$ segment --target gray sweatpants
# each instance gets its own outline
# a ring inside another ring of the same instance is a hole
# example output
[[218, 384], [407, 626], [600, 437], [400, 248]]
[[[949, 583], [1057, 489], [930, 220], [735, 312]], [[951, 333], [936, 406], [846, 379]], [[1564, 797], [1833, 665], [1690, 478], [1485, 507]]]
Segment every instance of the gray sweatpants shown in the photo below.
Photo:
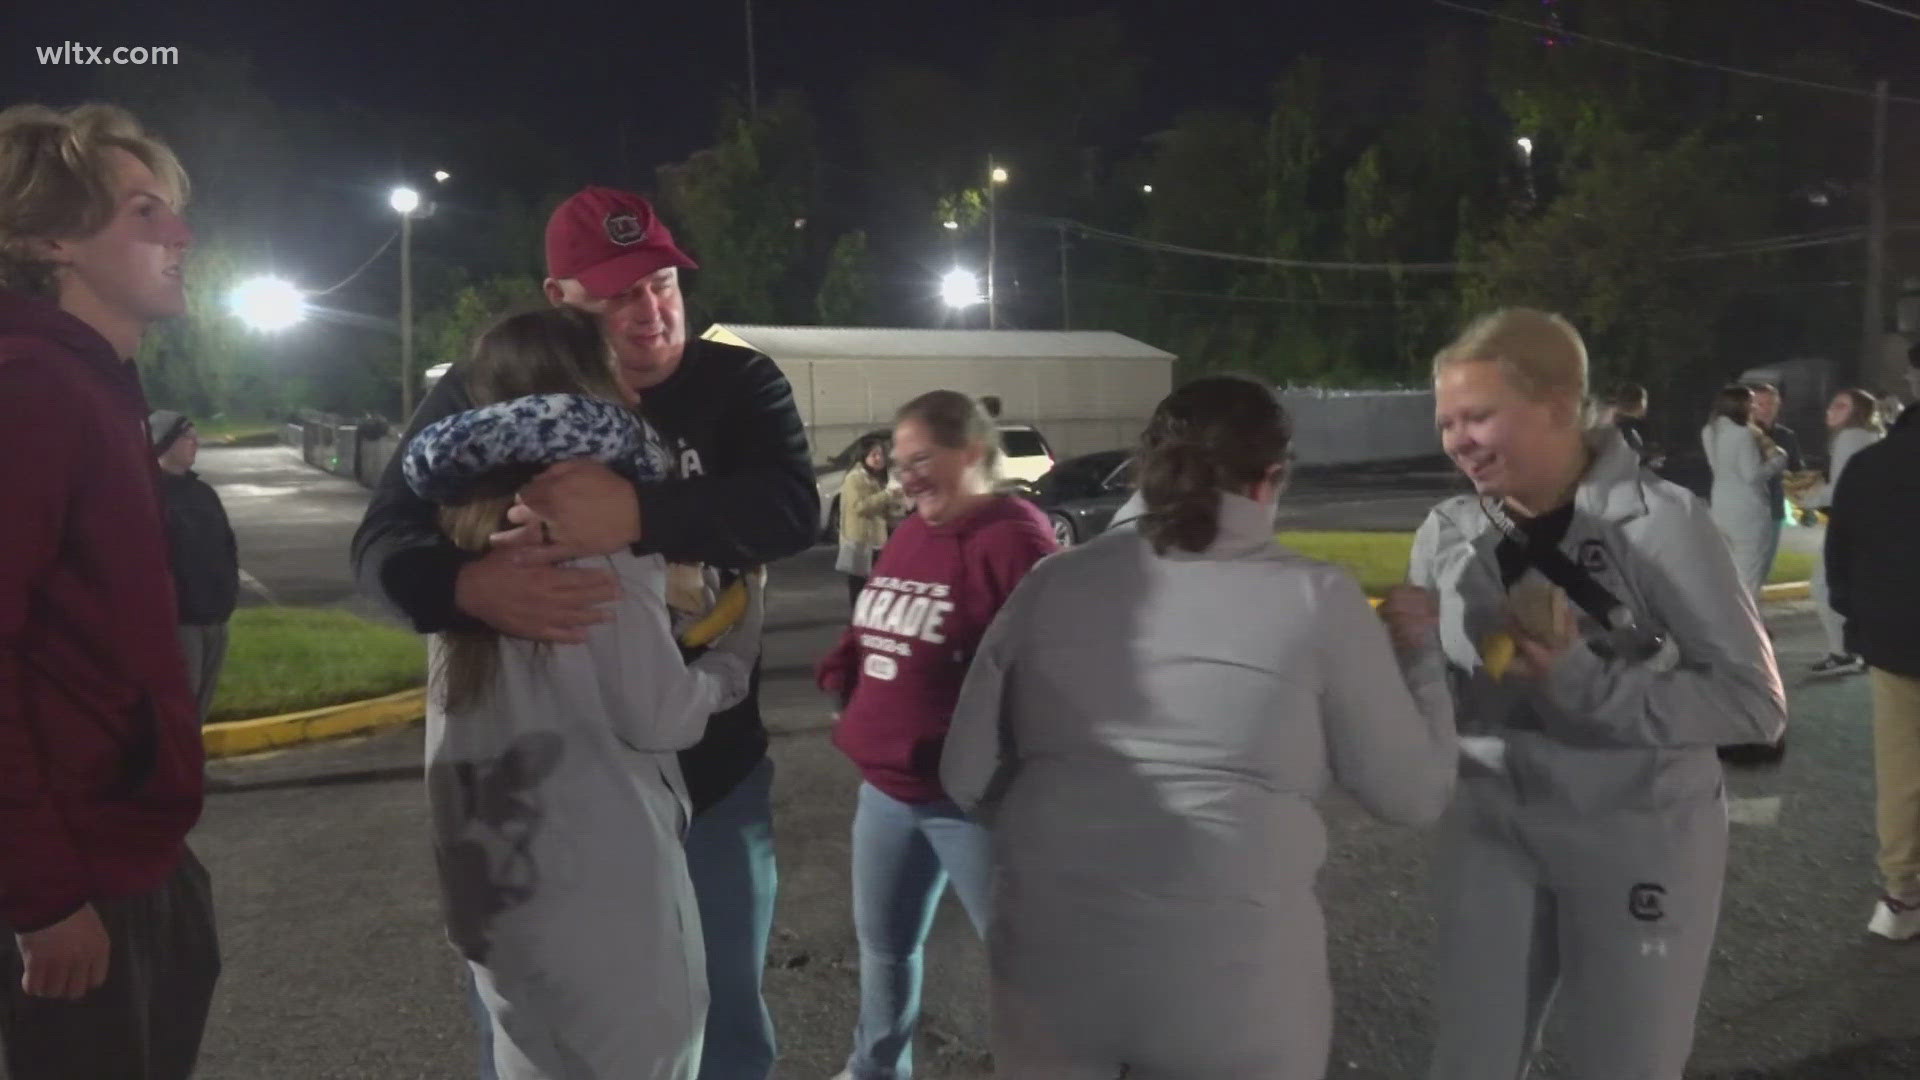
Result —
[[206, 625], [180, 625], [179, 630], [191, 690], [197, 700], [200, 720], [204, 725], [208, 718], [228, 649], [229, 627], [227, 623]]
[[1571, 1080], [1679, 1080], [1691, 1049], [1695, 1017], [1715, 934], [1726, 856], [1728, 818], [1720, 798], [1656, 810], [1622, 810], [1586, 815], [1519, 807], [1505, 778], [1463, 778], [1443, 826], [1437, 869], [1440, 909], [1439, 970], [1435, 987], [1436, 1039], [1430, 1080], [1524, 1080], [1556, 992], [1564, 995], [1567, 1018], [1563, 1051]]

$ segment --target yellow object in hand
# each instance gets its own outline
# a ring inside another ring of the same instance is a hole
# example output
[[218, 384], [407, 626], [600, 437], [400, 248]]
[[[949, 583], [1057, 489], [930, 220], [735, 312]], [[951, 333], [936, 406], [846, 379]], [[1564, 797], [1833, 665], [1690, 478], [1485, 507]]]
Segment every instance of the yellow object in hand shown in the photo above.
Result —
[[1502, 679], [1512, 664], [1516, 656], [1516, 646], [1512, 636], [1505, 632], [1494, 632], [1483, 639], [1480, 648], [1484, 666], [1495, 682]]
[[687, 648], [698, 648], [709, 644], [734, 625], [745, 613], [748, 601], [747, 587], [743, 578], [735, 581], [724, 590], [710, 611], [681, 634], [680, 643]]

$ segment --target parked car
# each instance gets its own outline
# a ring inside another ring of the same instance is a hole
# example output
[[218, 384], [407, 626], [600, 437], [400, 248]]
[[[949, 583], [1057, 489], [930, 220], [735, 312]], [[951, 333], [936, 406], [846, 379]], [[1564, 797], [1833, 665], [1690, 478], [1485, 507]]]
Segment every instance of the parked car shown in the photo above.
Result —
[[1131, 450], [1108, 450], [1070, 459], [1060, 463], [1021, 493], [1047, 515], [1057, 541], [1066, 548], [1102, 533], [1133, 492]]
[[[1004, 481], [1021, 484], [1032, 484], [1047, 474], [1055, 465], [1052, 449], [1040, 431], [1029, 425], [998, 425], [1003, 447], [1001, 474]], [[853, 466], [858, 447], [869, 438], [891, 439], [891, 429], [880, 428], [870, 431], [852, 441], [822, 464], [815, 467], [817, 491], [821, 509], [821, 538], [830, 543], [837, 539], [840, 516], [839, 498], [848, 470]]]
[[1003, 424], [998, 426], [1003, 452], [1000, 472], [1003, 479], [1010, 481], [1036, 482], [1056, 466], [1056, 460], [1050, 446], [1039, 430], [1031, 426]]

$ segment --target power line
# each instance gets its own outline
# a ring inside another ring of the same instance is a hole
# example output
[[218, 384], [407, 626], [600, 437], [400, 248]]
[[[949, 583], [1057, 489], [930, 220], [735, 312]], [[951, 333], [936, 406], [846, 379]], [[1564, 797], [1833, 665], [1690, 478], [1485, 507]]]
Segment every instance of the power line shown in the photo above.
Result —
[[1918, 21], [1920, 21], [1920, 13], [1907, 9], [1898, 7], [1875, 0], [1857, 0], [1855, 1], [1869, 7]]
[[346, 278], [327, 289], [308, 294], [310, 296], [324, 296], [337, 291], [353, 281], [387, 250], [398, 237], [400, 233], [397, 228], [370, 257]]
[[1324, 299], [1238, 294], [1161, 288], [1100, 279], [1076, 279], [1071, 283], [1074, 288], [1093, 287], [1189, 298], [1295, 306], [1375, 309], [1384, 308], [1402, 308], [1420, 306], [1413, 301]]
[[[1321, 261], [1278, 258], [1212, 250], [1162, 242], [1097, 228], [1068, 219], [1019, 215], [1020, 219], [1041, 228], [1070, 230], [1085, 237], [1151, 251], [1288, 269], [1335, 272], [1458, 273], [1485, 269], [1485, 263], [1408, 263]], [[1863, 229], [1850, 228], [1758, 238], [1716, 246], [1687, 249], [1667, 255], [1663, 261], [1687, 261], [1771, 254], [1801, 249], [1852, 243], [1864, 236]]]
[[[1570, 38], [1698, 68], [1804, 88], [1839, 93], [1871, 100], [1875, 95], [1872, 90], [1804, 79], [1772, 73], [1749, 70], [1674, 54], [1521, 19], [1498, 12], [1446, 0], [1431, 0], [1437, 5], [1448, 9], [1492, 19], [1557, 36]], [[1911, 105], [1920, 105], [1920, 97], [1890, 96], [1888, 101]]]

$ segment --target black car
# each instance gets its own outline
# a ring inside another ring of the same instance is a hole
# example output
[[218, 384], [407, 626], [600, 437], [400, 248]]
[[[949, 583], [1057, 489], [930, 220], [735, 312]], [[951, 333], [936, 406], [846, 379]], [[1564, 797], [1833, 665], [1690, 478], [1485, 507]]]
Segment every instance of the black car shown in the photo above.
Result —
[[1110, 449], [1062, 461], [1021, 493], [1047, 515], [1057, 540], [1065, 548], [1102, 533], [1133, 493], [1131, 451]]

